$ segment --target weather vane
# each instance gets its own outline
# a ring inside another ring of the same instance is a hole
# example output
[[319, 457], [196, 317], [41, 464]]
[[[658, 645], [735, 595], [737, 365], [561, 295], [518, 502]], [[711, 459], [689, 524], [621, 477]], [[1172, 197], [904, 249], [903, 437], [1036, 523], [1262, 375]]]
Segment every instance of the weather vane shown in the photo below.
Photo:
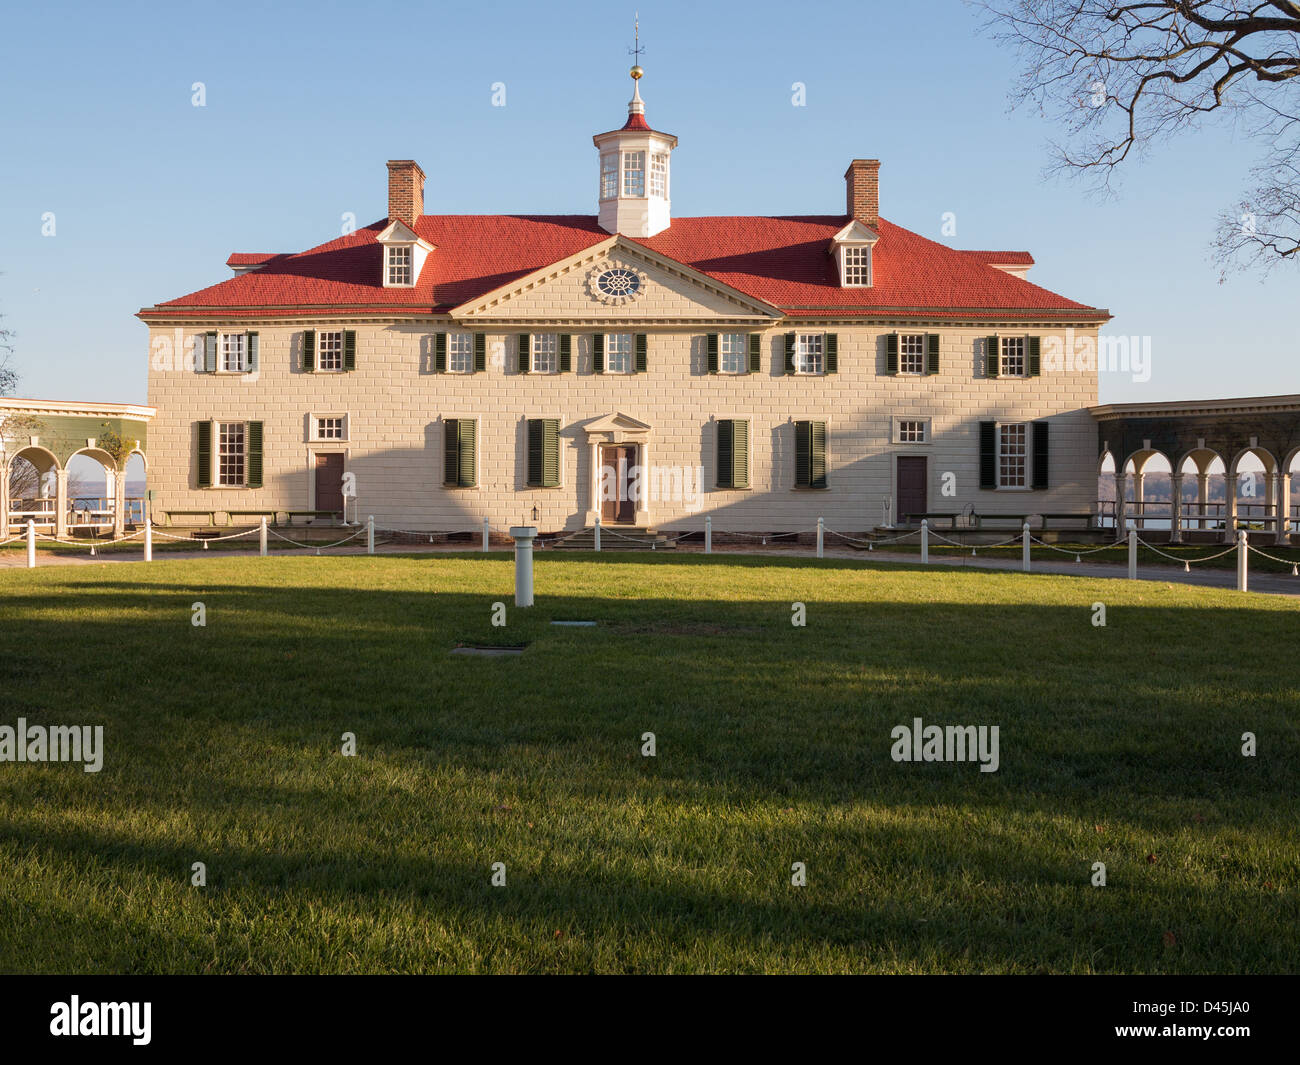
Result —
[[634, 24], [634, 48], [629, 50], [629, 54], [634, 55], [634, 71], [633, 78], [640, 77], [640, 70], [639, 57], [644, 51], [639, 44], [639, 13], [638, 11]]

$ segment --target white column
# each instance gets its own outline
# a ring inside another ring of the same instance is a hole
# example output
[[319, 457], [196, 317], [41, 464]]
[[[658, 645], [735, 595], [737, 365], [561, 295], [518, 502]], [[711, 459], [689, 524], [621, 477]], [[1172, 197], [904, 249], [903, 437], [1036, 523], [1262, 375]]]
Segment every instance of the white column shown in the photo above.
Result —
[[1116, 539], [1122, 538], [1127, 533], [1127, 507], [1126, 503], [1127, 487], [1127, 475], [1117, 470], [1115, 477], [1116, 498], [1115, 503], [1116, 527]]
[[35, 568], [36, 564], [36, 540], [35, 525], [34, 520], [29, 518], [26, 529], [27, 568]]
[[152, 529], [151, 524], [146, 521], [144, 531], [144, 562], [152, 562]]
[[1128, 535], [1128, 575], [1129, 579], [1136, 579], [1137, 575], [1137, 562], [1138, 540], [1136, 529], [1130, 529]]
[[1237, 536], [1237, 547], [1238, 553], [1237, 564], [1237, 590], [1244, 592], [1248, 590], [1248, 556], [1249, 552], [1248, 541], [1248, 533], [1242, 529]]
[[711, 516], [706, 516], [705, 521], [705, 553], [710, 554], [712, 550], [712, 521]]
[[112, 488], [113, 506], [113, 525], [112, 538], [116, 539], [123, 537], [125, 530], [125, 470], [119, 471], [114, 470], [109, 472], [109, 482]]
[[265, 516], [260, 519], [259, 534], [259, 551], [261, 557], [266, 557], [268, 553], [268, 535], [267, 520]]
[[929, 563], [929, 538], [928, 519], [923, 518], [921, 524], [921, 559], [922, 563]]
[[1289, 473], [1279, 469], [1276, 474], [1277, 478], [1277, 488], [1275, 495], [1277, 506], [1278, 522], [1275, 543], [1280, 546], [1289, 544], [1289, 537], [1291, 502], [1291, 479]]
[[1182, 543], [1182, 473], [1171, 473], [1171, 520], [1170, 543]]
[[67, 468], [60, 468], [56, 474], [55, 521], [55, 537], [63, 538], [67, 535], [68, 481]]
[[374, 516], [369, 514], [367, 524], [367, 552], [370, 556], [374, 554], [375, 540], [375, 531]]
[[1134, 485], [1134, 518], [1136, 527], [1140, 530], [1145, 530], [1144, 483], [1144, 474], [1139, 470], [1135, 470], [1133, 479]]
[[1022, 570], [1029, 573], [1031, 569], [1031, 534], [1029, 522], [1024, 522], [1022, 530]]
[[10, 510], [11, 506], [8, 488], [9, 474], [8, 465], [4, 460], [5, 456], [0, 451], [0, 539], [8, 538], [10, 527]]
[[533, 541], [537, 533], [536, 527], [511, 527], [509, 531], [515, 542], [515, 605], [519, 607], [530, 607], [534, 605], [533, 579]]
[[1199, 517], [1197, 528], [1201, 530], [1206, 529], [1206, 509], [1208, 505], [1209, 487], [1209, 473], [1198, 471], [1197, 476], [1197, 493]]
[[1237, 480], [1238, 474], [1235, 468], [1225, 472], [1225, 488], [1226, 510], [1222, 543], [1233, 543], [1236, 539], [1236, 529], [1238, 510], [1237, 496], [1238, 488]]
[[816, 552], [818, 558], [824, 558], [824, 517], [819, 517], [817, 523], [817, 531]]
[[593, 538], [594, 549], [597, 553], [601, 551], [601, 518], [599, 513], [597, 513], [594, 524], [594, 540]]

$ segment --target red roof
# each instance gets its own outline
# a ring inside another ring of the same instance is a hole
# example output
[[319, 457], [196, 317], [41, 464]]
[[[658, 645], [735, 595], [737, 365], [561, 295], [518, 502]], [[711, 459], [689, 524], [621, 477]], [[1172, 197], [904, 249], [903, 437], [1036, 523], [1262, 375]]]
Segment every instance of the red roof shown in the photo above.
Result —
[[966, 254], [973, 256], [986, 263], [993, 264], [1033, 266], [1035, 262], [1033, 256], [1027, 251], [967, 250]]
[[[987, 265], [984, 252], [957, 251], [881, 219], [873, 255], [873, 287], [841, 288], [829, 240], [850, 221], [847, 216], [733, 217], [675, 218], [668, 230], [638, 243], [796, 317], [854, 316], [1103, 318], [1106, 314]], [[304, 252], [268, 258], [262, 267], [140, 312], [141, 317], [253, 317], [309, 311], [314, 314], [394, 313], [420, 315], [445, 312], [609, 238], [594, 216], [430, 215], [417, 219], [416, 234], [434, 245], [414, 289], [382, 287], [382, 246], [375, 241], [387, 222], [380, 222]]]
[[228, 258], [225, 264], [232, 267], [243, 266], [258, 266], [291, 253], [248, 253], [234, 252]]

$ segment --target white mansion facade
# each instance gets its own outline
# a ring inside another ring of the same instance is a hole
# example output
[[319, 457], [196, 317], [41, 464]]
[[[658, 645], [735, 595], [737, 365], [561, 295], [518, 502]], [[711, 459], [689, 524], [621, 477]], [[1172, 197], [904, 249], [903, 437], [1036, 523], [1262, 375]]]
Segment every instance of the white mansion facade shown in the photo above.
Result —
[[701, 528], [706, 514], [720, 531], [802, 530], [822, 515], [831, 529], [862, 530], [880, 523], [887, 504], [894, 517], [974, 507], [980, 515], [1090, 511], [1097, 489], [1096, 369], [1048, 358], [1064, 336], [1093, 340], [1108, 314], [1028, 282], [1028, 253], [956, 251], [885, 221], [878, 214], [878, 161], [854, 159], [846, 174], [846, 212], [843, 216], [671, 217], [671, 161], [677, 138], [649, 127], [637, 86], [625, 126], [596, 136], [598, 211], [592, 216], [425, 215], [422, 170], [411, 160], [390, 161], [387, 219], [298, 254], [232, 254], [233, 278], [139, 312], [150, 328], [150, 480], [154, 511], [338, 511], [345, 483], [357, 493], [347, 517], [373, 515], [383, 528], [451, 532], [526, 522], [549, 532], [605, 522], [668, 529]]

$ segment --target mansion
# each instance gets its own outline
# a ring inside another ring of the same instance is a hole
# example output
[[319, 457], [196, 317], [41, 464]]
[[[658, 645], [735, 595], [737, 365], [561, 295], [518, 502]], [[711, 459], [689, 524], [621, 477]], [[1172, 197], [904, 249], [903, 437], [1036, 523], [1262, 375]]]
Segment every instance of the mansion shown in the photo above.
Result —
[[648, 124], [637, 69], [626, 123], [594, 137], [595, 214], [546, 216], [426, 214], [423, 171], [414, 160], [389, 161], [387, 218], [298, 253], [236, 253], [227, 261], [234, 277], [139, 311], [150, 331], [149, 481], [154, 512], [332, 512], [394, 530], [457, 532], [524, 523], [548, 532], [605, 524], [655, 529], [701, 529], [771, 532], [806, 529], [822, 515], [830, 529], [861, 530], [927, 513], [970, 511], [983, 515], [1093, 511], [1098, 495], [1097, 369], [1048, 359], [1061, 335], [1094, 339], [1109, 313], [1053, 293], [1026, 279], [1034, 260], [1026, 251], [955, 251], [879, 216], [879, 160], [855, 158], [847, 167], [842, 215], [675, 217], [671, 210], [673, 137]]

